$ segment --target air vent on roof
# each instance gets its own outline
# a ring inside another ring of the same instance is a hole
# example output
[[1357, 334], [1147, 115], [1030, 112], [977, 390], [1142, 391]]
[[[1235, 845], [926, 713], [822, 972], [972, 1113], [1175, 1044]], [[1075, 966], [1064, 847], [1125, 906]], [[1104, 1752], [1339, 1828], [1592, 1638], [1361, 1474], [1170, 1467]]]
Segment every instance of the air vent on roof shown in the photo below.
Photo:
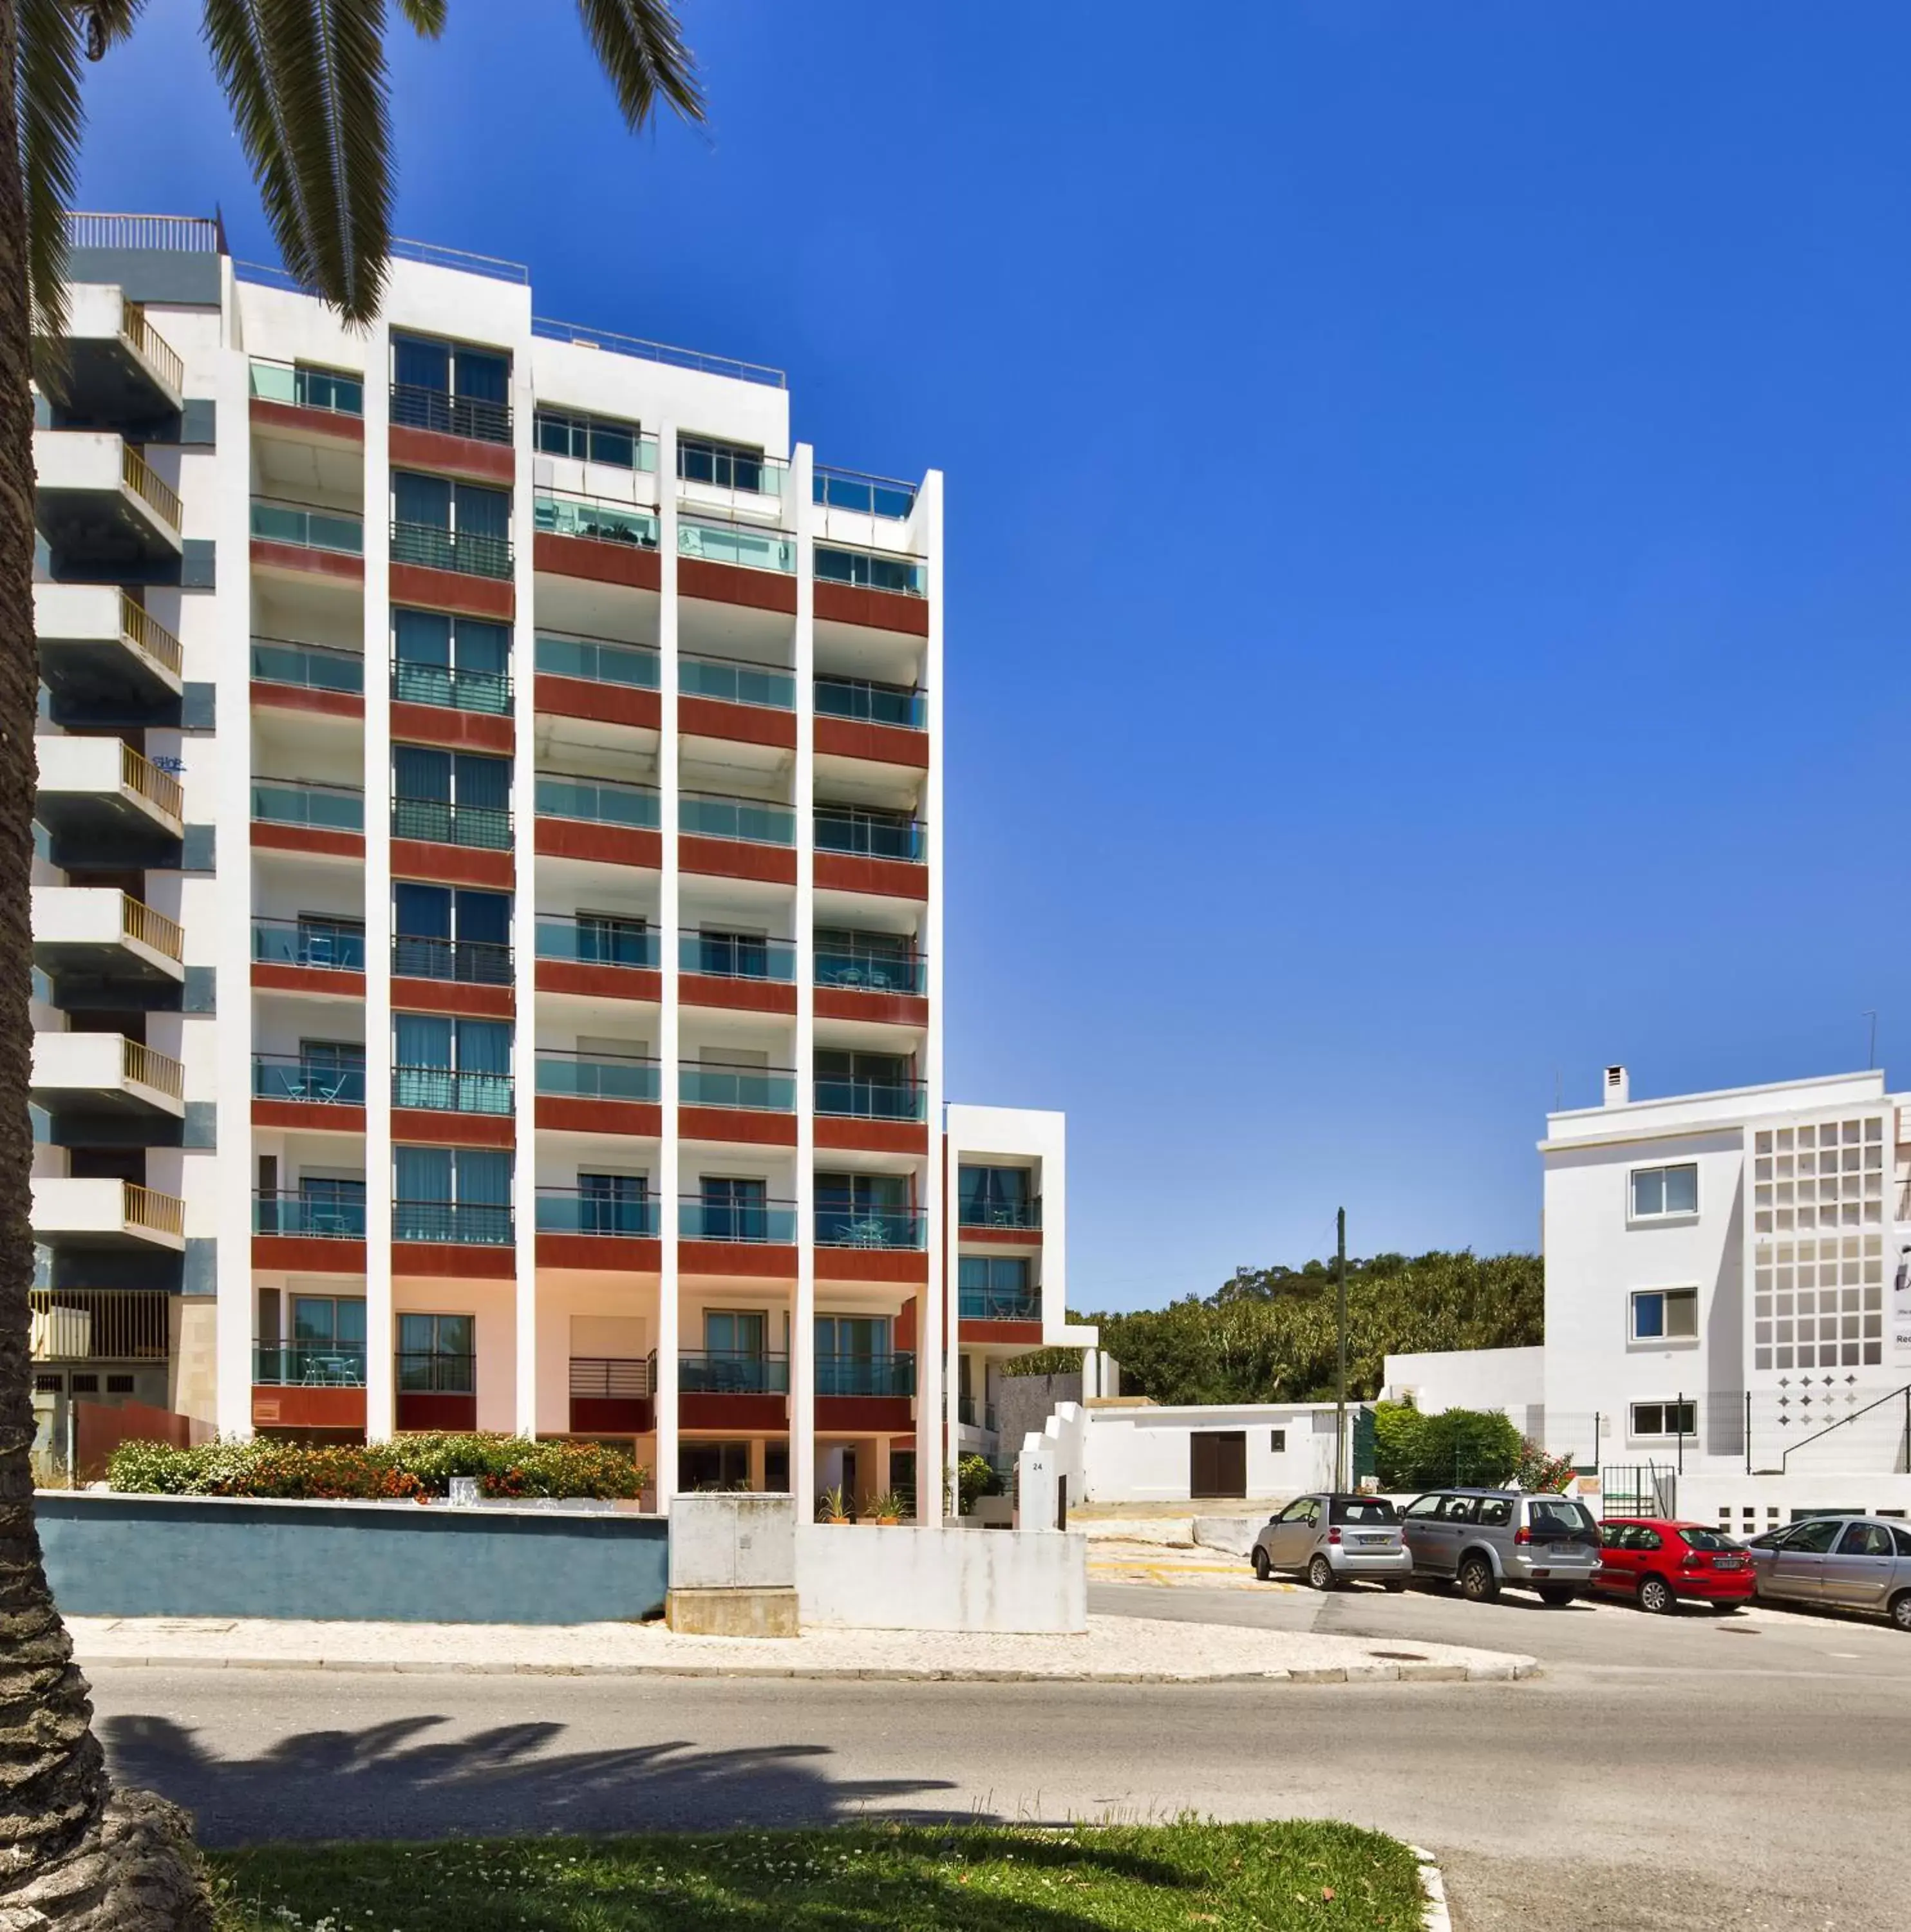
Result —
[[1603, 1100], [1604, 1105], [1610, 1106], [1627, 1105], [1629, 1101], [1629, 1080], [1627, 1070], [1623, 1065], [1610, 1065], [1604, 1070]]

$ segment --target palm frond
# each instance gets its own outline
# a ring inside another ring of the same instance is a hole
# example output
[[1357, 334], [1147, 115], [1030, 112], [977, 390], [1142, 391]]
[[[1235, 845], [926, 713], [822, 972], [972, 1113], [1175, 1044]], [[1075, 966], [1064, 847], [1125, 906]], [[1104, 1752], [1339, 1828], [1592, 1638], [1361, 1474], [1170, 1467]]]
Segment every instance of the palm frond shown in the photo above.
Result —
[[661, 100], [686, 121], [699, 122], [704, 118], [704, 100], [690, 52], [685, 45], [669, 0], [577, 0], [586, 31], [613, 86], [627, 124], [634, 131], [646, 125]]
[[422, 38], [436, 39], [442, 36], [447, 21], [446, 0], [399, 0], [400, 10], [415, 32]]
[[83, 50], [81, 23], [65, 0], [13, 0], [16, 37], [15, 86], [21, 171], [26, 213], [28, 289], [35, 337], [43, 339], [63, 336], [67, 319], [66, 218], [76, 186], [81, 125], [80, 75]]
[[145, 0], [90, 0], [81, 10], [93, 16], [99, 23], [105, 47], [109, 49], [115, 44], [130, 38], [137, 16]]
[[332, 304], [348, 322], [367, 323], [377, 314], [388, 264], [392, 190], [384, 0], [205, 0], [205, 36], [259, 187], [265, 212], [289, 274]]

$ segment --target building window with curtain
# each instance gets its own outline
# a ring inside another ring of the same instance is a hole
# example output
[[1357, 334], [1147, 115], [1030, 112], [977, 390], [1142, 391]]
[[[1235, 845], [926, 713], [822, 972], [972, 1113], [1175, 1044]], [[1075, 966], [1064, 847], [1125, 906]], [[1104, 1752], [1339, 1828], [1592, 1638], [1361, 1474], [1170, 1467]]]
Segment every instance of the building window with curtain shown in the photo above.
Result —
[[921, 1218], [910, 1202], [910, 1180], [905, 1176], [874, 1174], [818, 1173], [815, 1184], [816, 1241], [822, 1246], [892, 1248], [920, 1246]]
[[392, 529], [391, 554], [394, 565], [406, 565], [506, 580], [512, 574], [510, 494], [502, 490], [418, 472], [393, 471], [391, 480]]
[[398, 1316], [398, 1343], [396, 1383], [402, 1393], [471, 1394], [475, 1390], [475, 1317], [467, 1315], [406, 1313]]
[[511, 980], [511, 895], [478, 890], [430, 886], [403, 880], [394, 885], [394, 975], [487, 985], [509, 985]]
[[965, 1320], [1027, 1322], [1040, 1318], [1040, 1298], [1033, 1286], [1032, 1264], [1027, 1257], [962, 1256], [958, 1259], [959, 1317]]
[[759, 1178], [738, 1178], [705, 1176], [702, 1178], [700, 1203], [702, 1238], [714, 1240], [763, 1241], [768, 1240], [768, 1209], [766, 1180]]
[[1040, 1226], [1040, 1200], [1033, 1194], [1032, 1173], [1026, 1168], [963, 1165], [958, 1170], [958, 1214], [960, 1226], [1034, 1229]]
[[393, 746], [393, 837], [482, 849], [507, 850], [513, 842], [510, 802], [511, 761], [507, 758], [399, 743]]
[[495, 715], [507, 715], [511, 709], [509, 628], [501, 624], [424, 610], [394, 608], [392, 615], [392, 697], [397, 701]]
[[513, 1109], [512, 1026], [507, 1022], [400, 1012], [394, 1016], [394, 1107], [508, 1115]]
[[657, 1231], [651, 1211], [648, 1180], [643, 1175], [579, 1172], [579, 1232], [587, 1234], [637, 1238], [654, 1234]]
[[393, 425], [507, 445], [512, 440], [510, 404], [511, 357], [502, 351], [394, 332], [391, 339], [391, 420]]
[[496, 1246], [511, 1245], [514, 1238], [511, 1203], [511, 1156], [502, 1150], [400, 1146], [394, 1149], [393, 1240]]

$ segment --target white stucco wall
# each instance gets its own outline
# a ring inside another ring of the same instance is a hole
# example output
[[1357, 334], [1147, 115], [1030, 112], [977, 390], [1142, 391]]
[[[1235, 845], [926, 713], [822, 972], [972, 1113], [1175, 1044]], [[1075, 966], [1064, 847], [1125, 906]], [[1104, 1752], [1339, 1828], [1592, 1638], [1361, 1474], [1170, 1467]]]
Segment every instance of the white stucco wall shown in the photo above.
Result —
[[798, 1526], [796, 1572], [800, 1617], [804, 1625], [1017, 1632], [1080, 1632], [1086, 1629], [1086, 1539], [1080, 1534], [1026, 1530], [981, 1530], [925, 1526], [810, 1524]]
[[1070, 1504], [1191, 1500], [1191, 1438], [1197, 1432], [1240, 1432], [1245, 1436], [1246, 1496], [1260, 1500], [1283, 1498], [1331, 1484], [1335, 1472], [1334, 1405], [1230, 1405], [1101, 1408], [1064, 1402], [1041, 1433], [1027, 1437], [1023, 1454], [1040, 1456], [1042, 1496], [1031, 1496], [1028, 1461], [1023, 1461], [1023, 1521], [1053, 1521], [1051, 1478], [1066, 1478]]
[[1411, 1397], [1422, 1414], [1436, 1414], [1450, 1408], [1505, 1412], [1525, 1433], [1536, 1433], [1542, 1425], [1546, 1354], [1544, 1346], [1523, 1348], [1434, 1352], [1387, 1355], [1385, 1358], [1383, 1395], [1389, 1400]]

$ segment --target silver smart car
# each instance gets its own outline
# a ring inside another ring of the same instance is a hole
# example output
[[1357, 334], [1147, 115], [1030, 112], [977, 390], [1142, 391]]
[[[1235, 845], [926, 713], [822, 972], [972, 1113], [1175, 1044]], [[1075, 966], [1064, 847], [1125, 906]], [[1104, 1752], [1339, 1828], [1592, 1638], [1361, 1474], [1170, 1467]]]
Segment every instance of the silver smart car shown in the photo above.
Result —
[[1380, 1497], [1322, 1492], [1298, 1498], [1268, 1522], [1257, 1537], [1251, 1557], [1257, 1578], [1266, 1582], [1274, 1570], [1303, 1572], [1313, 1588], [1325, 1591], [1357, 1577], [1379, 1581], [1391, 1592], [1405, 1589], [1413, 1561], [1402, 1538], [1398, 1513], [1392, 1502]]

